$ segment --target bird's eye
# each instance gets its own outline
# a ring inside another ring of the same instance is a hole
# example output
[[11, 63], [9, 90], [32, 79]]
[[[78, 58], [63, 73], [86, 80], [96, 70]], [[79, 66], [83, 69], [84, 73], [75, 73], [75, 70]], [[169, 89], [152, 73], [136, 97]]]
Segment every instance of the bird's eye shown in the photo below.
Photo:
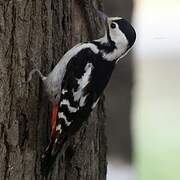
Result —
[[111, 23], [111, 28], [114, 29], [116, 28], [116, 24], [115, 23]]

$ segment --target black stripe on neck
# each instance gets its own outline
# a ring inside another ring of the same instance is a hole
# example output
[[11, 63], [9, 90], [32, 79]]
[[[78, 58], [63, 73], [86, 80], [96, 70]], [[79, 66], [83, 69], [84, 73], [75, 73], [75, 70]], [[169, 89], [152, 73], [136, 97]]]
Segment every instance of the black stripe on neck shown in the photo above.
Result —
[[110, 36], [109, 28], [107, 28], [107, 38], [108, 42], [106, 43], [102, 43], [97, 41], [93, 41], [91, 42], [97, 46], [99, 50], [103, 50], [106, 54], [107, 52], [107, 54], [113, 52], [116, 48], [117, 50], [117, 48], [114, 41], [113, 42]]

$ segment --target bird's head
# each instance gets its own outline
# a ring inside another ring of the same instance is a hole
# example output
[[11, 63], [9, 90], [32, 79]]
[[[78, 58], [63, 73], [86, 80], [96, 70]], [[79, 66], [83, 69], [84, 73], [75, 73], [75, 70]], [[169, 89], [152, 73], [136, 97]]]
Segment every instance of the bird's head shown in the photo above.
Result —
[[[114, 45], [114, 54], [110, 54], [115, 56], [115, 58], [119, 58], [124, 56], [133, 45], [136, 39], [136, 33], [134, 29], [130, 23], [126, 20], [120, 17], [109, 17], [102, 12], [98, 10], [97, 11], [98, 15], [100, 16], [104, 23], [105, 24], [106, 34], [105, 36], [108, 42], [112, 45]], [[109, 59], [111, 59], [110, 57]]]

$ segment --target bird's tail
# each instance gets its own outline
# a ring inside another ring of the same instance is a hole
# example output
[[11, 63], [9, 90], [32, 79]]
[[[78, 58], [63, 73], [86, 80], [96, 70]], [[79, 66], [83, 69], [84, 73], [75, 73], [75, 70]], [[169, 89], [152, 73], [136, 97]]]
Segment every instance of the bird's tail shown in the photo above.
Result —
[[69, 145], [69, 142], [67, 141], [67, 137], [61, 137], [61, 141], [60, 139], [59, 143], [54, 143], [52, 140], [49, 144], [45, 151], [41, 157], [41, 172], [44, 177], [47, 177], [49, 173], [50, 169], [51, 169], [53, 164], [56, 159], [57, 155], [60, 156], [61, 156], [64, 151], [65, 153], [65, 151]]
[[56, 138], [57, 132], [56, 133], [57, 120], [57, 116], [59, 109], [59, 105], [55, 104], [53, 104], [51, 118], [51, 135], [50, 142], [46, 149], [41, 158], [41, 171], [43, 175], [48, 175], [49, 170], [54, 160], [55, 160], [56, 156], [53, 152], [54, 144]]
[[47, 177], [51, 167], [52, 167], [52, 165], [56, 158], [56, 154], [52, 154], [53, 144], [53, 142], [50, 142], [48, 146], [45, 151], [41, 157], [41, 172], [44, 177]]

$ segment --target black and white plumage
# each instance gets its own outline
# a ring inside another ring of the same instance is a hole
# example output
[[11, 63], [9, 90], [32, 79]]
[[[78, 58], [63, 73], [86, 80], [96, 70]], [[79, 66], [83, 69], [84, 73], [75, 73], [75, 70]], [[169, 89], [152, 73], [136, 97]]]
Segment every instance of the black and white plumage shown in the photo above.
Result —
[[78, 44], [67, 52], [47, 77], [41, 75], [47, 91], [53, 104], [56, 104], [57, 110], [55, 114], [57, 119], [55, 123], [54, 133], [51, 133], [51, 141], [42, 157], [43, 163], [47, 165], [48, 161], [52, 161], [53, 159], [61, 149], [63, 145], [68, 138], [81, 127], [82, 123], [88, 118], [91, 112], [98, 102], [99, 98], [104, 90], [109, 81], [114, 68], [117, 61], [127, 53], [134, 43], [136, 36], [135, 31], [131, 25], [126, 20], [119, 17], [108, 18], [108, 17], [101, 13], [103, 17], [106, 27], [106, 32], [104, 37], [100, 39], [89, 42]]

